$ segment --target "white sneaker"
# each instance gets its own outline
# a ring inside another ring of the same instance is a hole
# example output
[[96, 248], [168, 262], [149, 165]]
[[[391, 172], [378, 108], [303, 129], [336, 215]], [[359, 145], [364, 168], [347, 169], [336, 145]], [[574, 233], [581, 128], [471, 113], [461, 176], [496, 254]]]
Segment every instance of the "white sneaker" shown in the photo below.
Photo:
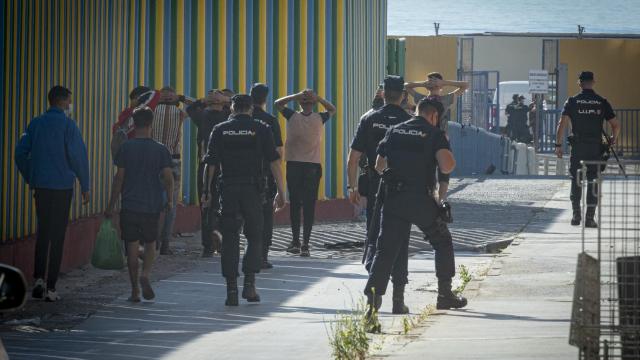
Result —
[[45, 301], [50, 302], [54, 302], [60, 300], [60, 296], [57, 294], [56, 290], [49, 289], [48, 291], [47, 289], [47, 293], [45, 297]]
[[43, 279], [39, 278], [40, 279], [37, 279], [34, 285], [32, 292], [32, 297], [35, 299], [43, 299], [43, 298], [45, 294], [45, 284]]

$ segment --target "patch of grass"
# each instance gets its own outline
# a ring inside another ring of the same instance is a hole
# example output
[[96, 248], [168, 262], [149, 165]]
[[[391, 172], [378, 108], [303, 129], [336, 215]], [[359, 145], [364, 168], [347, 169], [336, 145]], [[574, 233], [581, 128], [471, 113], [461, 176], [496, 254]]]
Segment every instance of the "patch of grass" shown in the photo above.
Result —
[[461, 283], [454, 291], [455, 294], [459, 294], [463, 292], [466, 286], [472, 279], [472, 277], [468, 269], [465, 265], [460, 265], [458, 270], [459, 274], [460, 277], [462, 281]]
[[405, 335], [408, 334], [411, 329], [413, 329], [414, 325], [414, 324], [413, 320], [411, 316], [406, 316], [402, 318], [403, 326], [403, 332]]
[[[338, 314], [335, 322], [331, 324], [329, 337], [333, 358], [339, 360], [364, 360], [369, 351], [370, 346], [366, 328], [371, 325], [365, 319], [365, 315], [367, 307], [362, 300], [351, 313]], [[376, 313], [374, 321], [378, 322]]]

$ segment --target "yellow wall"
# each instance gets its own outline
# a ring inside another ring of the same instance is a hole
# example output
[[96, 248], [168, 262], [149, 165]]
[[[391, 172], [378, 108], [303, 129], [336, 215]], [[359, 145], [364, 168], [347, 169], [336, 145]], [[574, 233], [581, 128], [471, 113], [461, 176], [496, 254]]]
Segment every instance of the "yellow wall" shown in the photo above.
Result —
[[577, 74], [583, 70], [594, 71], [597, 83], [595, 90], [601, 95], [607, 98], [614, 108], [631, 108], [636, 109], [640, 108], [640, 98], [638, 88], [640, 81], [640, 40], [634, 39], [561, 39], [559, 50], [560, 63], [568, 63], [568, 75], [569, 81], [568, 94], [571, 96], [579, 91], [577, 84]]
[[413, 81], [426, 80], [426, 73], [436, 71], [441, 73], [445, 79], [457, 79], [457, 37], [433, 36], [410, 36], [406, 38], [406, 46], [405, 81]]

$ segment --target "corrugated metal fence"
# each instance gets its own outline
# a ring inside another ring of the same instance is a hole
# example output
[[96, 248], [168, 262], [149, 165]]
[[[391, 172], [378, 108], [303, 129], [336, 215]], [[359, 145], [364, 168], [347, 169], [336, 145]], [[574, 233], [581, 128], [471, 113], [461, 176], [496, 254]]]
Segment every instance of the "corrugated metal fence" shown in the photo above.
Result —
[[[366, 111], [376, 85], [384, 75], [386, 20], [386, 0], [111, 0], [5, 0], [1, 6], [0, 41], [4, 52], [0, 59], [0, 82], [4, 95], [0, 99], [3, 120], [0, 126], [0, 162], [2, 160], [0, 230], [2, 242], [27, 236], [35, 232], [35, 210], [27, 187], [18, 174], [13, 162], [13, 152], [20, 135], [32, 118], [46, 109], [46, 92], [54, 84], [66, 85], [74, 92], [74, 114], [89, 149], [93, 191], [90, 205], [84, 208], [75, 200], [72, 211], [73, 219], [102, 212], [106, 202], [113, 170], [109, 153], [110, 128], [122, 108], [126, 106], [128, 91], [139, 83], [158, 88], [169, 83], [179, 92], [195, 97], [203, 97], [207, 89], [227, 87], [245, 93], [253, 81], [267, 82], [272, 88], [270, 100], [309, 87], [336, 104], [339, 113], [327, 124], [323, 160], [325, 170], [320, 192], [330, 198], [343, 197], [345, 184], [344, 163], [348, 144], [360, 114]], [[195, 130], [187, 121], [184, 140], [184, 198], [189, 203], [195, 202], [194, 153]]]

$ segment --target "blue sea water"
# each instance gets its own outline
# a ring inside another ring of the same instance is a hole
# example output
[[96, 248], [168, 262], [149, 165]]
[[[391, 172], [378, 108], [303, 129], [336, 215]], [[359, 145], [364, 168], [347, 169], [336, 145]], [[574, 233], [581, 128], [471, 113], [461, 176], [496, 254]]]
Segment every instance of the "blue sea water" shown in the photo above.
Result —
[[494, 0], [388, 0], [388, 35], [435, 35], [434, 22], [440, 22], [440, 34], [457, 34], [491, 32], [538, 32], [577, 33], [578, 23], [586, 28], [584, 33], [640, 34], [640, 0], [538, 0], [534, 1]]

